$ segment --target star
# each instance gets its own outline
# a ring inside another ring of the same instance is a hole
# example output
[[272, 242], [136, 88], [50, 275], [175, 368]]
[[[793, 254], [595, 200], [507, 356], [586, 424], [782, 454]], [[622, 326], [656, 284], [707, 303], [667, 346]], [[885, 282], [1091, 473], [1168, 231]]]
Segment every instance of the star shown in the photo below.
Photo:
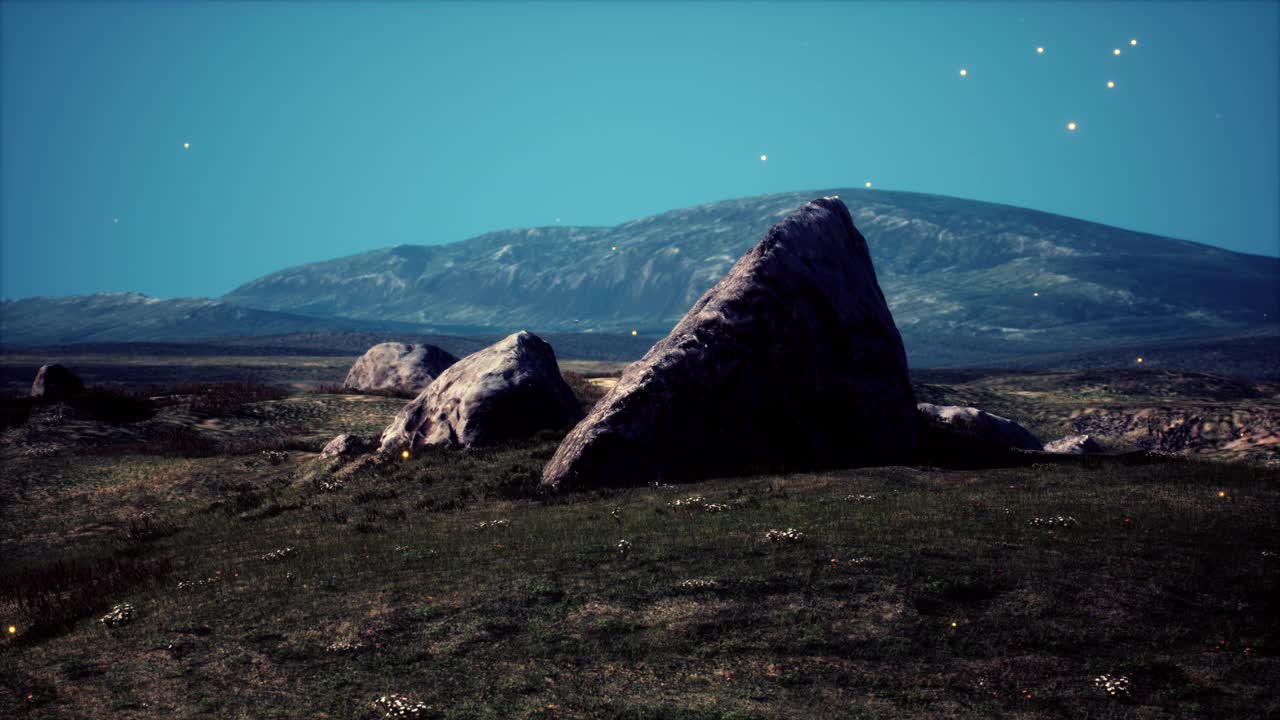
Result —
[[1135, 39], [1131, 39], [1130, 41], [1130, 45], [1133, 46], [1137, 46], [1139, 40]]
[[637, 336], [638, 334], [636, 330], [632, 330], [631, 333], [632, 336]]
[[1121, 55], [1121, 49], [1116, 47], [1113, 51], [1113, 55], [1117, 56]]
[[1037, 47], [1036, 49], [1036, 53], [1043, 55], [1045, 51], [1044, 47]]
[[1073, 121], [1069, 122], [1068, 121], [1067, 127], [1068, 131], [1075, 131], [1077, 128], [1077, 124]]
[[188, 142], [184, 142], [183, 144], [183, 148], [185, 149], [189, 149], [190, 147], [190, 143]]
[[119, 218], [113, 218], [113, 223], [118, 224], [119, 222]]
[[865, 183], [865, 187], [867, 188], [871, 188], [872, 187], [872, 183], [870, 181], [866, 181]]
[[767, 162], [768, 158], [769, 157], [765, 154], [761, 154], [763, 155], [760, 155], [760, 161], [763, 162]]
[[1110, 89], [1115, 87], [1116, 83], [1113, 81], [1107, 81], [1106, 86]]
[[611, 246], [611, 251], [615, 251], [617, 250], [617, 246], [615, 245], [616, 246]]
[[1137, 363], [1140, 364], [1144, 362], [1143, 358], [1142, 357], [1138, 357], [1136, 360]]
[[961, 77], [963, 77], [967, 76], [967, 69], [962, 68], [959, 73]]
[[1033, 297], [1039, 297], [1039, 293], [1037, 292], [1033, 292]]

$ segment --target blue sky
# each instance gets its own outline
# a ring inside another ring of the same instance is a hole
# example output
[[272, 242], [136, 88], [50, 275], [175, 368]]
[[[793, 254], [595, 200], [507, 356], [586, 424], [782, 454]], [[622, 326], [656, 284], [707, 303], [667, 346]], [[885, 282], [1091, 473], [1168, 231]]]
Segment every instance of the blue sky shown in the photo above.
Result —
[[0, 296], [13, 297], [133, 290], [161, 297], [215, 295], [276, 269], [397, 244], [451, 242], [500, 228], [555, 224], [608, 224], [693, 204], [761, 193], [860, 185], [944, 194], [1025, 206], [1247, 252], [1280, 255], [1277, 113], [1279, 7], [1276, 2], [1080, 3], [574, 3], [99, 2], [3, 2], [0, 14]]

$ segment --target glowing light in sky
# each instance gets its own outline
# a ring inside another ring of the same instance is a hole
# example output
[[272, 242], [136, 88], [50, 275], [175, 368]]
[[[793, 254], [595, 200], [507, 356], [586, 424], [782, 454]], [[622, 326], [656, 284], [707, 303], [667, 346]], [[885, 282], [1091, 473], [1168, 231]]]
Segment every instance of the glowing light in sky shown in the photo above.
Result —
[[1142, 357], [1138, 357], [1136, 360], [1136, 362], [1140, 364], [1144, 361]]
[[637, 336], [637, 334], [638, 334], [636, 330], [632, 330], [631, 333], [632, 336]]
[[763, 162], [767, 162], [768, 158], [769, 157], [765, 154], [760, 155], [760, 161]]
[[1067, 129], [1070, 131], [1075, 131], [1077, 128], [1077, 124], [1073, 121], [1067, 123]]
[[962, 77], [967, 76], [967, 69], [960, 69], [960, 74]]
[[1044, 49], [1043, 47], [1037, 47], [1036, 50], [1037, 54], [1043, 54], [1045, 50]]
[[1108, 81], [1107, 83], [1107, 87], [1110, 88], [1114, 88], [1115, 86], [1115, 82], [1113, 81]]
[[190, 143], [188, 142], [184, 142], [183, 145], [184, 149], [189, 149], [190, 147]]
[[617, 249], [617, 246], [611, 246], [611, 250], [614, 251], [618, 250]]
[[1118, 47], [1113, 50], [1113, 54], [1117, 56], [1121, 55], [1121, 51]]
[[1133, 46], [1137, 46], [1138, 42], [1137, 39], [1131, 39], [1130, 41], [1130, 45]]
[[865, 182], [865, 188], [870, 188], [872, 187], [872, 183], [869, 181]]
[[1039, 293], [1037, 292], [1033, 292], [1033, 297], [1039, 297]]

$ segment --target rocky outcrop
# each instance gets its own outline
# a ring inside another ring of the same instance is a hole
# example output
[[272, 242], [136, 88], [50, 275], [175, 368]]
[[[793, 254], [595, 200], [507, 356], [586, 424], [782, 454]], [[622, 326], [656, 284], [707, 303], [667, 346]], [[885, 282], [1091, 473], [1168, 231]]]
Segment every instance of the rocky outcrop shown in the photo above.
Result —
[[320, 458], [353, 457], [372, 451], [377, 448], [377, 443], [360, 436], [347, 433], [343, 433], [333, 438], [321, 451]]
[[569, 427], [582, 417], [582, 409], [562, 377], [551, 345], [531, 333], [520, 332], [461, 360], [444, 371], [416, 398], [405, 406], [381, 435], [382, 451], [410, 449], [426, 445], [467, 447], [489, 445], [510, 439], [529, 436], [540, 430]]
[[1014, 449], [1039, 451], [1043, 446], [1034, 435], [1014, 421], [973, 407], [941, 406], [928, 403], [920, 403], [917, 408], [935, 434], [951, 441], [956, 441], [962, 450], [966, 445], [973, 449], [986, 451]]
[[1066, 436], [1057, 440], [1044, 445], [1044, 452], [1079, 455], [1086, 454], [1094, 454], [1103, 452], [1103, 447], [1089, 435], [1084, 434]]
[[42, 398], [49, 400], [62, 400], [85, 392], [85, 387], [80, 378], [67, 368], [57, 363], [50, 363], [40, 367], [34, 380], [31, 391], [31, 397]]
[[453, 355], [435, 346], [424, 344], [415, 345], [396, 342], [386, 342], [373, 346], [353, 364], [346, 377], [344, 385], [348, 389], [360, 391], [380, 391], [418, 394], [446, 369], [458, 361]]
[[768, 468], [797, 468], [890, 462], [908, 456], [917, 446], [917, 420], [902, 341], [879, 287], [865, 240], [853, 224], [846, 206], [836, 197], [810, 201], [778, 223], [717, 284], [697, 301], [671, 333], [625, 371], [618, 383], [567, 436], [543, 472], [544, 489], [643, 483], [662, 478], [705, 476]]

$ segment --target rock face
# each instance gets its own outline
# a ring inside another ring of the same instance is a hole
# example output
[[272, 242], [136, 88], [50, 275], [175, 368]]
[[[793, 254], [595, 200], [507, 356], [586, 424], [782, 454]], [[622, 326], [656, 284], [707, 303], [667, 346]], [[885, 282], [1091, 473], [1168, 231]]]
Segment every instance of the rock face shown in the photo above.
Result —
[[978, 448], [988, 450], [1013, 448], [1027, 450], [1042, 450], [1042, 445], [1034, 435], [1014, 421], [976, 408], [955, 406], [940, 406], [921, 402], [917, 407], [919, 411], [932, 427], [953, 436], [957, 439], [971, 443]]
[[1098, 443], [1088, 434], [1070, 435], [1044, 445], [1044, 452], [1064, 454], [1092, 454], [1104, 452], [1102, 446]]
[[625, 371], [618, 383], [568, 435], [543, 471], [543, 488], [551, 489], [644, 483], [661, 478], [694, 477], [775, 467], [813, 467], [887, 462], [904, 457], [918, 446], [918, 424], [902, 341], [879, 287], [865, 240], [853, 224], [846, 206], [836, 197], [812, 200], [772, 227], [723, 279], [698, 300], [671, 333]]
[[49, 363], [39, 368], [31, 389], [31, 396], [53, 400], [63, 399], [85, 392], [85, 386], [78, 376], [60, 364], [56, 363]]
[[540, 430], [569, 427], [582, 417], [582, 409], [562, 377], [551, 345], [531, 333], [520, 332], [461, 360], [447, 369], [400, 411], [381, 436], [381, 450], [392, 451], [423, 446], [481, 446], [530, 435]]
[[320, 458], [347, 457], [353, 457], [376, 449], [377, 444], [357, 435], [345, 433], [333, 438], [323, 449]]
[[373, 346], [355, 362], [345, 378], [344, 386], [349, 389], [361, 391], [391, 391], [418, 394], [446, 369], [458, 361], [453, 355], [435, 346], [424, 344], [415, 345], [395, 342], [387, 342]]

